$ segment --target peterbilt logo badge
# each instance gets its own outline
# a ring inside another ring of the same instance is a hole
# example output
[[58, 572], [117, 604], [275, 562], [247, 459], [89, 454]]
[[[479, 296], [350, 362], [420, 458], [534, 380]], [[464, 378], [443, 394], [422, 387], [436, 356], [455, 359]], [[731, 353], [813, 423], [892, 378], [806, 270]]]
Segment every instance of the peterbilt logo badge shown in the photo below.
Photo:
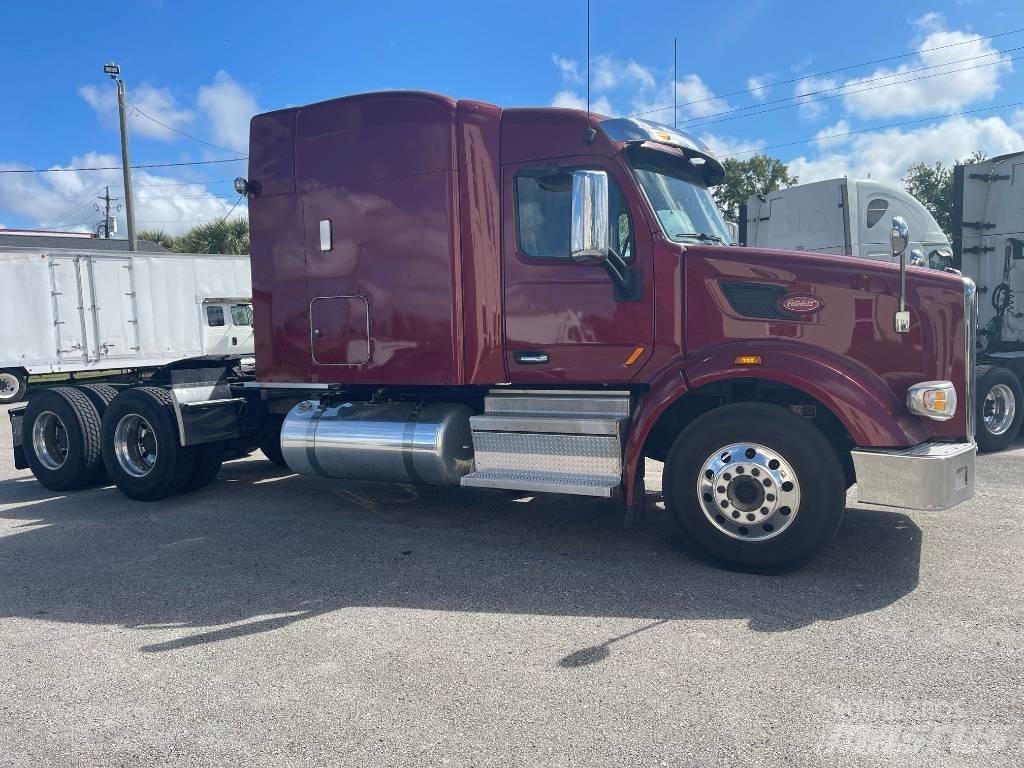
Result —
[[780, 299], [778, 306], [782, 311], [798, 314], [808, 314], [817, 312], [823, 308], [824, 302], [819, 298], [815, 296], [806, 294], [788, 295]]

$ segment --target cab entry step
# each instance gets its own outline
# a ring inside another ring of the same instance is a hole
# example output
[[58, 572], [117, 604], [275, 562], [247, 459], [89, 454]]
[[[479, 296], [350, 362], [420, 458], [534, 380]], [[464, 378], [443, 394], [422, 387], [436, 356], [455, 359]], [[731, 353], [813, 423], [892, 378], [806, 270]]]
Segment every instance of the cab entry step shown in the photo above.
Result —
[[485, 414], [471, 417], [476, 471], [462, 478], [463, 486], [608, 497], [616, 496], [621, 486], [623, 441], [630, 413], [629, 392], [518, 390], [492, 390], [485, 400]]

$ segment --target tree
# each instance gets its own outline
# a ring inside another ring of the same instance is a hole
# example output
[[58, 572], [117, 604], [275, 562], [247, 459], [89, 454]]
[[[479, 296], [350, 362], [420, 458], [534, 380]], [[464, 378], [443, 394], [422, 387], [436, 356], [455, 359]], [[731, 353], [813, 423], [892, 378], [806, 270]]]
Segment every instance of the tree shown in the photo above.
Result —
[[175, 250], [176, 238], [165, 231], [161, 229], [145, 229], [138, 232], [138, 239], [154, 242], [159, 244], [171, 251]]
[[[953, 168], [944, 166], [940, 161], [931, 165], [921, 162], [909, 167], [902, 180], [907, 191], [926, 207], [947, 237], [952, 235], [954, 197], [953, 180]], [[976, 151], [968, 158], [953, 164], [955, 165], [977, 162], [984, 159], [984, 153]]]
[[760, 153], [747, 160], [738, 160], [734, 158], [726, 158], [723, 163], [725, 170], [725, 180], [715, 188], [713, 194], [716, 202], [726, 219], [732, 222], [738, 222], [740, 205], [746, 202], [752, 195], [764, 195], [798, 183], [798, 178], [790, 175], [787, 164], [778, 159]]

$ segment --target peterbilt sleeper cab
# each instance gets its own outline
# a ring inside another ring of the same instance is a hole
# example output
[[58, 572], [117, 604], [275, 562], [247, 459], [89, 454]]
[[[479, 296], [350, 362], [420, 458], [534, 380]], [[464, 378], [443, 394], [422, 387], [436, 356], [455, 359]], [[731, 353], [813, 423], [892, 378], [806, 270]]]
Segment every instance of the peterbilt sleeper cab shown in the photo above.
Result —
[[[734, 247], [708, 190], [724, 178], [722, 165], [703, 144], [669, 127], [627, 118], [610, 119], [570, 109], [508, 109], [416, 91], [354, 96], [255, 116], [251, 124], [249, 175], [237, 183], [249, 199], [256, 350], [255, 380], [215, 363], [187, 361], [167, 372], [163, 385], [128, 389], [97, 410], [102, 412], [102, 465], [116, 485], [135, 499], [159, 498], [207, 483], [223, 456], [261, 444], [268, 455], [307, 475], [621, 498], [630, 521], [644, 502], [644, 459], [663, 460], [665, 504], [696, 551], [728, 566], [756, 569], [792, 568], [825, 548], [840, 524], [848, 488], [856, 482], [861, 502], [885, 507], [942, 510], [970, 498], [975, 478], [971, 398], [973, 285], [957, 276], [813, 254]], [[30, 405], [18, 423], [20, 453], [36, 450], [35, 430], [43, 406]], [[78, 412], [46, 410], [72, 422]], [[897, 249], [907, 235], [894, 225]]]

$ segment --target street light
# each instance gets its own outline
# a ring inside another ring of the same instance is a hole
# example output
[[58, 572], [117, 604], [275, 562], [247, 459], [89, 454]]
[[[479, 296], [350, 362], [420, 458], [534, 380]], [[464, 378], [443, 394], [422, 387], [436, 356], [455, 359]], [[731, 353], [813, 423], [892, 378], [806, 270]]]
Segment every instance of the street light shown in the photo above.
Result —
[[120, 77], [120, 68], [116, 63], [112, 62], [103, 65], [103, 71], [117, 84], [119, 115], [122, 162], [129, 247], [131, 251], [138, 251], [138, 246], [135, 225], [134, 210], [127, 125], [125, 86], [123, 81]]

